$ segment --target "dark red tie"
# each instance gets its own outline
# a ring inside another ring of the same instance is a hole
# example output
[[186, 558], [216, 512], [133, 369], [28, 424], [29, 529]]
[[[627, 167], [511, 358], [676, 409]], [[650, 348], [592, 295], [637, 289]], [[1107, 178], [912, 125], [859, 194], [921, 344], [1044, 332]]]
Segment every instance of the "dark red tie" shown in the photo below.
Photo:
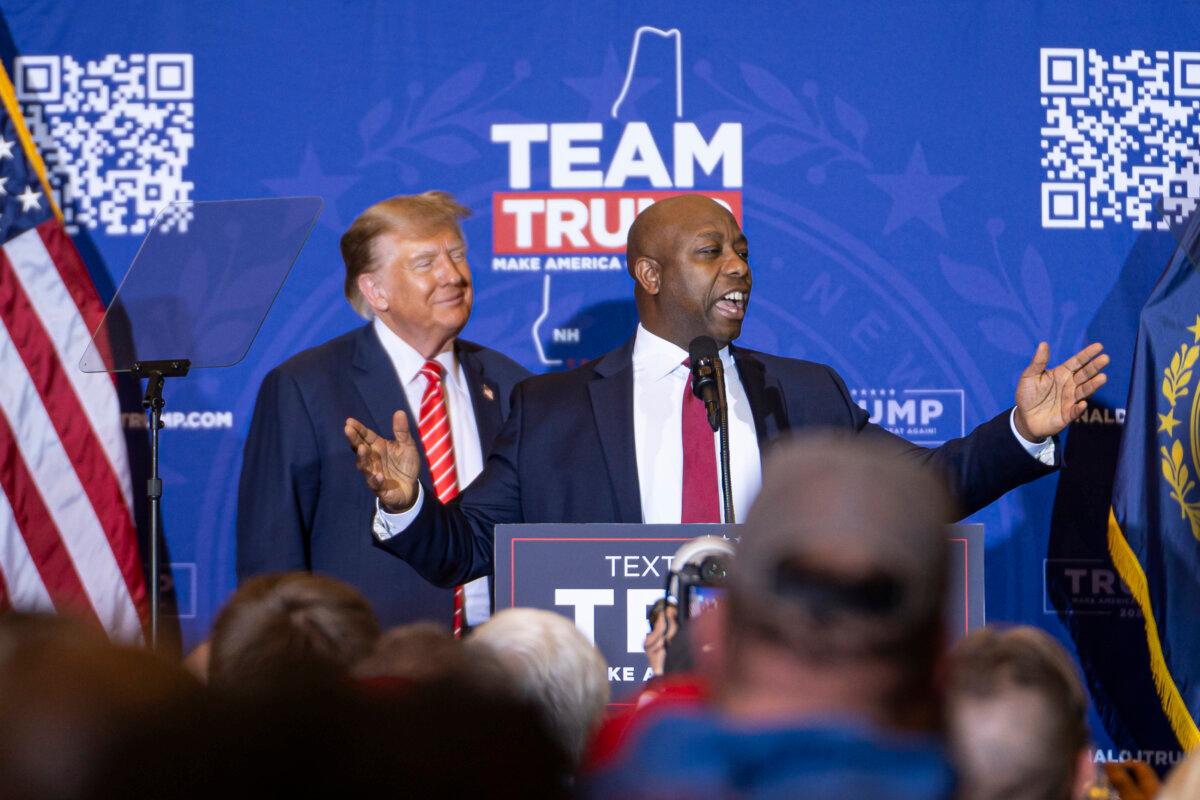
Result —
[[[443, 366], [435, 360], [428, 360], [419, 372], [427, 381], [421, 404], [419, 419], [419, 433], [430, 468], [434, 488], [438, 498], [443, 503], [448, 503], [458, 495], [459, 489], [453, 450], [453, 439], [442, 386]], [[465, 603], [464, 586], [456, 586], [454, 596], [453, 629], [455, 638], [461, 638], [464, 621]]]
[[693, 393], [689, 359], [684, 361], [684, 366], [689, 369], [689, 377], [685, 387], [682, 403], [682, 430], [683, 464], [681, 523], [717, 523], [721, 522], [719, 502], [717, 467], [713, 431], [709, 424], [704, 403]]

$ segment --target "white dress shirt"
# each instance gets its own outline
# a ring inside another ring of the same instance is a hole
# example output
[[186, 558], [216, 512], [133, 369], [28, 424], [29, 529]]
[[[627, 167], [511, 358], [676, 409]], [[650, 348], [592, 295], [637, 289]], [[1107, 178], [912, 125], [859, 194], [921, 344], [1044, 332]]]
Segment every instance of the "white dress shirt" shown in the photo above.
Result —
[[[687, 351], [638, 325], [633, 350], [634, 434], [643, 523], [680, 523], [682, 514], [683, 455], [682, 436], [682, 405], [691, 372], [682, 362], [689, 357]], [[756, 428], [746, 394], [729, 348], [720, 351], [724, 374], [729, 427], [730, 469], [735, 519], [742, 521], [761, 488], [761, 465]], [[719, 434], [713, 433], [713, 443], [717, 460], [717, 496], [722, 499]], [[725, 517], [723, 501], [719, 501], [722, 521]]]
[[[472, 482], [483, 469], [483, 456], [472, 402], [464, 371], [452, 348], [434, 358], [444, 367], [443, 392], [449, 416], [456, 472], [460, 491]], [[414, 437], [419, 439], [417, 416], [428, 381], [420, 372], [426, 361], [424, 357], [388, 327], [377, 317], [372, 325], [394, 368], [412, 413], [409, 422]], [[482, 624], [490, 616], [490, 599], [487, 577], [482, 577], [464, 586], [464, 608], [466, 623], [471, 626]]]
[[[644, 523], [679, 523], [682, 515], [682, 402], [690, 371], [681, 364], [689, 356], [685, 350], [638, 325], [633, 350], [634, 435], [642, 517]], [[735, 518], [743, 523], [761, 488], [761, 463], [756, 429], [748, 400], [729, 347], [720, 350], [724, 372], [729, 424], [730, 463]], [[413, 507], [398, 514], [386, 513], [378, 505], [372, 529], [378, 539], [385, 540], [403, 532], [416, 517], [423, 504], [423, 489], [419, 488]], [[1028, 442], [1016, 431], [1014, 409], [1010, 414], [1010, 430], [1030, 456], [1048, 465], [1054, 464], [1055, 451], [1054, 440], [1050, 437], [1038, 443]], [[713, 434], [718, 470], [718, 496], [721, 497], [719, 435]]]

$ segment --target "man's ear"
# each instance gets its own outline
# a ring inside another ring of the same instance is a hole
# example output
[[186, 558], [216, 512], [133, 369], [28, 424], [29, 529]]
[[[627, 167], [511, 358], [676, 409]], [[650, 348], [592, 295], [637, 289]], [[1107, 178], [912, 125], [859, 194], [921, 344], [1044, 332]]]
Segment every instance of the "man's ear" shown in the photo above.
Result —
[[1090, 748], [1084, 747], [1076, 756], [1074, 765], [1071, 798], [1087, 798], [1088, 790], [1095, 785], [1096, 773], [1096, 767], [1092, 760]]
[[634, 266], [634, 277], [640, 287], [647, 293], [651, 295], [657, 295], [661, 287], [661, 266], [655, 259], [645, 256], [640, 256]]
[[386, 293], [380, 283], [378, 273], [362, 273], [356, 279], [358, 288], [368, 305], [378, 314], [388, 311], [388, 305]]

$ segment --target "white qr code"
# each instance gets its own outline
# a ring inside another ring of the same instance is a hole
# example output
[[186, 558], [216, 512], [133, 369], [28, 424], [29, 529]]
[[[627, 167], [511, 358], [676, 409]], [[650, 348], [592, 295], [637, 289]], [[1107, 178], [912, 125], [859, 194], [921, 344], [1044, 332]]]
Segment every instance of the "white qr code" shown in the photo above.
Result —
[[124, 54], [110, 54], [95, 60], [79, 61], [68, 55], [21, 56], [14, 61], [17, 94], [24, 115], [48, 169], [51, 186], [57, 196], [69, 231], [100, 230], [109, 235], [144, 235], [157, 212], [168, 202], [190, 200], [193, 184], [183, 178], [194, 139], [193, 57], [183, 53]]
[[1200, 52], [1133, 51], [1126, 55], [1104, 56], [1091, 49], [1045, 48], [1040, 51], [1041, 102], [1046, 116], [1041, 130], [1042, 168], [1042, 225], [1046, 228], [1103, 228], [1108, 224], [1127, 224], [1137, 230], [1166, 229], [1194, 211], [1200, 192]]

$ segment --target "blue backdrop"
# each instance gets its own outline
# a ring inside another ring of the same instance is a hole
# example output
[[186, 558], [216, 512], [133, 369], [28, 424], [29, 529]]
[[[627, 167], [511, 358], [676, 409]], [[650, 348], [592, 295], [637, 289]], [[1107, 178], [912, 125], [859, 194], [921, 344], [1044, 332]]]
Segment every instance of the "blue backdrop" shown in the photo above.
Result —
[[[166, 536], [184, 645], [203, 639], [216, 609], [234, 587], [234, 520], [241, 451], [260, 379], [272, 366], [359, 323], [342, 296], [338, 235], [363, 207], [392, 194], [446, 188], [476, 212], [465, 225], [478, 292], [467, 337], [495, 346], [536, 371], [567, 367], [622, 342], [634, 325], [629, 280], [610, 243], [622, 208], [648, 193], [696, 187], [739, 205], [752, 252], [756, 291], [742, 341], [749, 346], [830, 363], [881, 421], [915, 440], [934, 443], [959, 434], [1010, 405], [1016, 377], [1043, 338], [1059, 359], [1091, 339], [1101, 339], [1113, 356], [1110, 383], [1069, 438], [1067, 472], [1011, 494], [973, 518], [987, 526], [988, 617], [1044, 626], [1068, 643], [1073, 631], [1109, 736], [1095, 726], [1104, 747], [1173, 750], [1145, 676], [1139, 619], [1106, 561], [1104, 523], [1139, 305], [1173, 249], [1170, 234], [1155, 227], [1159, 197], [1179, 216], [1197, 194], [1196, 98], [1200, 96], [1199, 9], [1189, 4], [1024, 3], [776, 4], [736, 9], [728, 3], [644, 4], [538, 3], [130, 3], [6, 0], [4, 57], [102, 296], [111, 297], [162, 200], [320, 194], [326, 208], [244, 363], [227, 370], [197, 372], [169, 387], [163, 458]], [[141, 438], [135, 406], [126, 424]]]

